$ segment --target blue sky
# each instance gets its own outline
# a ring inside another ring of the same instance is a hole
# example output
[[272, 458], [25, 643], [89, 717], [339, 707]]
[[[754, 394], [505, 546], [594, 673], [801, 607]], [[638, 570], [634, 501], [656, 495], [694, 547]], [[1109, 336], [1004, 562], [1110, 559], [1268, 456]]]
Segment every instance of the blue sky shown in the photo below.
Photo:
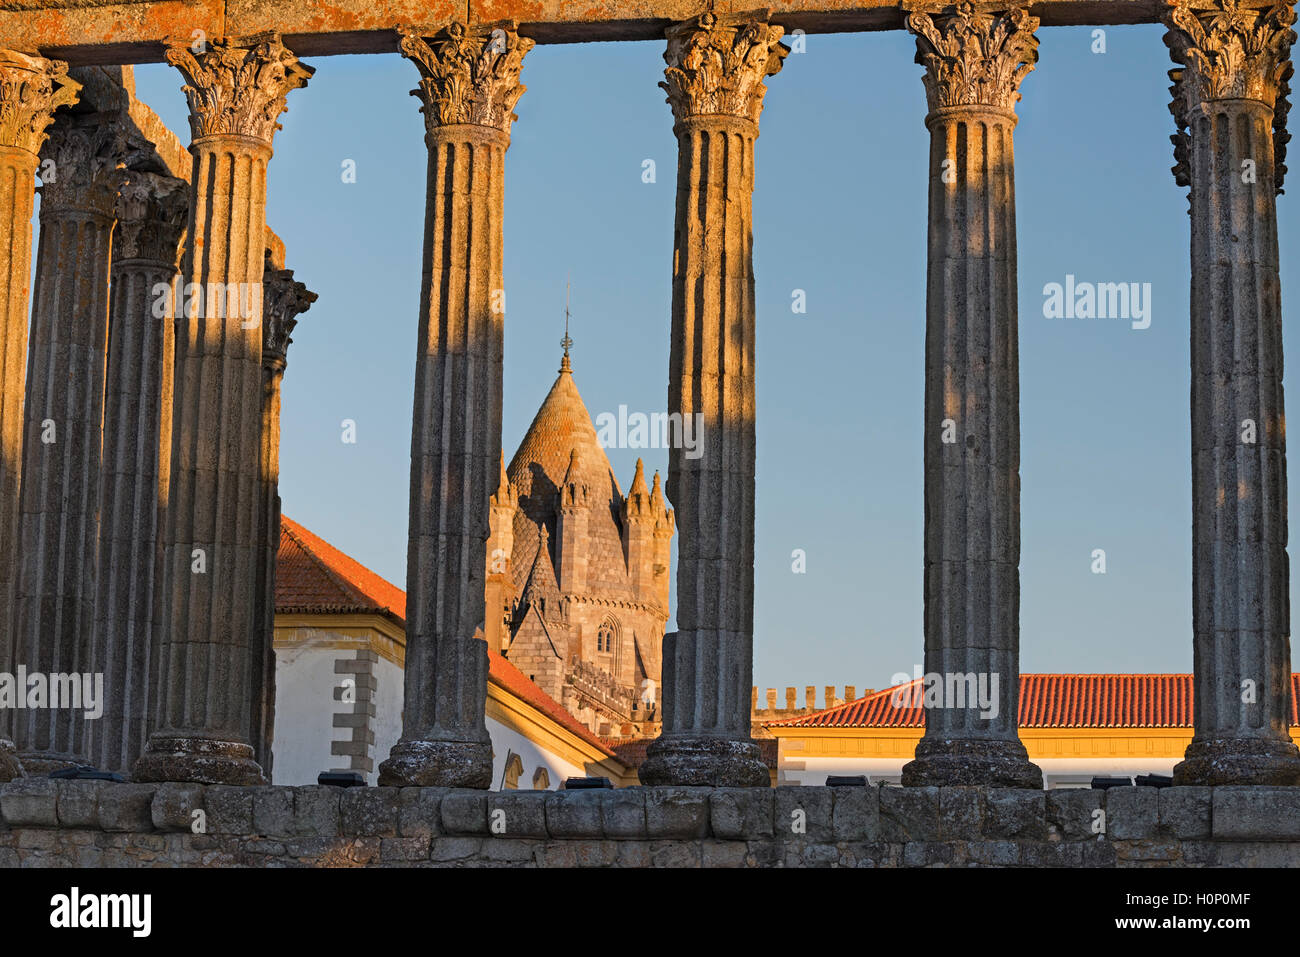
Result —
[[[922, 429], [927, 160], [924, 91], [911, 37], [898, 33], [814, 35], [770, 82], [757, 150], [754, 231], [758, 303], [758, 508], [756, 554], [755, 683], [764, 686], [845, 684], [878, 688], [922, 660]], [[1191, 671], [1188, 250], [1187, 201], [1171, 175], [1168, 57], [1159, 25], [1105, 28], [1106, 53], [1094, 53], [1092, 28], [1041, 28], [1040, 63], [1023, 83], [1016, 136], [1022, 439], [1022, 671]], [[412, 65], [394, 56], [316, 57], [310, 87], [291, 94], [271, 166], [268, 220], [288, 245], [288, 266], [321, 297], [299, 324], [284, 386], [281, 490], [285, 513], [404, 587], [410, 438], [426, 157]], [[565, 280], [571, 274], [575, 377], [591, 413], [663, 410], [666, 405], [676, 144], [662, 90], [662, 43], [539, 46], [528, 55], [507, 166], [505, 239], [506, 321], [504, 445], [512, 453], [558, 369]], [[1044, 319], [1042, 287], [1069, 274], [1081, 281], [1151, 283], [1151, 326], [1141, 331], [1118, 319]], [[170, 66], [136, 67], [138, 93], [188, 142], [180, 76]], [[1280, 198], [1284, 306], [1295, 292], [1296, 200]], [[610, 449], [610, 461], [626, 490], [639, 453], [653, 469], [667, 469], [663, 450]], [[357, 444], [341, 442], [343, 419], [357, 422]], [[807, 573], [791, 572], [792, 550], [806, 550]], [[1106, 550], [1107, 574], [1090, 572], [1096, 548]], [[806, 291], [807, 313], [790, 309], [795, 289]], [[357, 182], [342, 183], [342, 163], [356, 161]], [[646, 159], [656, 163], [656, 182], [642, 182]]]

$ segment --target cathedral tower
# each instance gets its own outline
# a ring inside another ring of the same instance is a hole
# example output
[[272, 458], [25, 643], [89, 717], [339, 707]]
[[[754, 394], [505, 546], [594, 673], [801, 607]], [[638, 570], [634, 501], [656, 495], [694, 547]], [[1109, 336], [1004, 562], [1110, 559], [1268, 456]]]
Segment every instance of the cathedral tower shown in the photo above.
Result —
[[[626, 499], [573, 378], [567, 333], [559, 373], [509, 464], [494, 503], [495, 523], [514, 515], [507, 574], [501, 582], [502, 608], [518, 595], [499, 643], [494, 646], [596, 733], [611, 736], [654, 734], [658, 715], [648, 704], [661, 682], [661, 647], [668, 614], [669, 562], [674, 525], [656, 474], [653, 489], [648, 488], [640, 461]], [[507, 538], [495, 525], [491, 548], [506, 548]]]

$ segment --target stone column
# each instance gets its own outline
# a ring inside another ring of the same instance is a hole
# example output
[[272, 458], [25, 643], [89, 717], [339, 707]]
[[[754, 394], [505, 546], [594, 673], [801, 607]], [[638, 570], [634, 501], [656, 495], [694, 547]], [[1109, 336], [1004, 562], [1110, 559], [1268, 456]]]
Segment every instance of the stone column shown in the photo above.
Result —
[[978, 785], [1042, 788], [1042, 777], [1018, 738], [1019, 630], [1019, 432], [1017, 279], [1013, 138], [1018, 87], [1037, 59], [1036, 20], [1022, 7], [1003, 12], [981, 12], [964, 3], [939, 13], [912, 12], [906, 24], [917, 37], [917, 62], [924, 66], [930, 136], [924, 463], [924, 637], [926, 731], [902, 777], [904, 785]]
[[165, 614], [161, 622], [161, 668], [159, 703], [147, 749], [134, 768], [137, 780], [248, 784], [265, 780], [250, 744], [255, 640], [262, 621], [255, 599], [263, 553], [258, 536], [264, 529], [259, 491], [262, 439], [262, 281], [264, 272], [266, 177], [274, 134], [289, 91], [304, 86], [312, 72], [271, 34], [241, 40], [211, 41], [200, 54], [179, 43], [167, 49], [167, 59], [183, 73], [190, 110], [193, 161], [187, 243], [182, 272], [189, 293], [178, 302], [170, 479], [164, 542]]
[[[100, 475], [109, 303], [109, 275], [117, 193], [121, 184], [127, 139], [119, 114], [71, 114], [58, 114], [41, 151], [42, 198], [26, 389], [18, 569], [12, 627], [15, 665], [50, 676], [52, 697], [55, 674], [71, 675], [80, 692], [95, 670], [91, 651], [98, 538]], [[49, 701], [49, 706], [24, 709], [14, 716], [14, 739], [27, 773], [40, 773], [87, 760], [88, 709], [76, 703]]]
[[470, 30], [458, 23], [429, 39], [406, 30], [400, 37], [400, 51], [418, 67], [428, 152], [424, 255], [413, 420], [407, 591], [407, 638], [403, 735], [380, 768], [380, 785], [429, 785], [486, 788], [491, 784], [492, 750], [485, 722], [488, 646], [473, 633], [485, 620], [485, 570], [491, 496], [497, 487], [501, 442], [503, 313], [502, 240], [504, 161], [516, 102], [525, 89], [518, 81], [523, 57], [534, 45], [508, 25]]
[[1290, 674], [1285, 438], [1279, 260], [1275, 195], [1281, 191], [1291, 45], [1296, 14], [1290, 4], [1249, 10], [1230, 0], [1209, 0], [1203, 3], [1176, 2], [1168, 7], [1166, 42], [1179, 69], [1171, 70], [1178, 184], [1191, 186], [1191, 390], [1193, 493], [1194, 737], [1174, 775], [1176, 785], [1300, 784], [1300, 754], [1288, 735]]
[[251, 693], [252, 710], [251, 737], [256, 759], [269, 779], [272, 773], [272, 750], [275, 709], [275, 674], [274, 633], [276, 561], [280, 536], [280, 498], [278, 494], [281, 385], [287, 362], [287, 350], [299, 315], [307, 310], [318, 296], [293, 279], [293, 270], [275, 268], [268, 255], [264, 274], [262, 370], [261, 465], [258, 491], [263, 525], [258, 537], [262, 550], [255, 606], [261, 614], [253, 642]]
[[789, 49], [779, 43], [783, 28], [769, 26], [761, 14], [705, 15], [668, 28], [664, 87], [673, 110], [679, 150], [673, 280], [669, 411], [699, 424], [702, 454], [692, 459], [676, 440], [670, 451], [668, 489], [679, 527], [677, 634], [665, 636], [663, 655], [663, 728], [639, 774], [646, 785], [768, 786], [771, 777], [750, 734], [749, 692], [752, 680], [755, 435], [755, 302], [752, 263], [752, 200], [755, 144], [767, 77], [778, 72]]
[[145, 746], [149, 731], [148, 716], [155, 702], [158, 658], [155, 615], [160, 605], [161, 529], [170, 445], [174, 333], [174, 301], [180, 243], [186, 226], [189, 186], [183, 179], [131, 170], [119, 196], [112, 256], [99, 544], [91, 670], [103, 673], [106, 698], [103, 718], [88, 725], [87, 754], [91, 763], [102, 769], [129, 773]]
[[[23, 437], [23, 411], [34, 197], [34, 179], [40, 151], [56, 108], [74, 103], [81, 85], [67, 76], [67, 64], [0, 49], [0, 322], [4, 323], [0, 335], [0, 630], [0, 672], [14, 672], [12, 635], [8, 633], [13, 614], [13, 599], [19, 548], [19, 500]], [[0, 709], [0, 783], [22, 774], [11, 739], [13, 711]]]

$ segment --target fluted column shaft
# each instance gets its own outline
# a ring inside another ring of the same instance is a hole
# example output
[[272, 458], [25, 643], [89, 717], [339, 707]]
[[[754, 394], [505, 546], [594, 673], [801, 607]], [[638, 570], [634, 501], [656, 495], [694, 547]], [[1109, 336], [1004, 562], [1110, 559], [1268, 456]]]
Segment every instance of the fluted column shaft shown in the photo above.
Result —
[[119, 200], [113, 254], [105, 403], [99, 551], [91, 669], [104, 675], [106, 698], [103, 718], [88, 725], [87, 757], [99, 768], [128, 773], [144, 749], [150, 731], [148, 718], [157, 695], [158, 659], [156, 614], [161, 604], [161, 524], [170, 453], [175, 301], [178, 251], [187, 216], [188, 185], [181, 179], [130, 170]]
[[[403, 34], [399, 49], [419, 68], [428, 152], [424, 254], [413, 419], [407, 589], [407, 644], [402, 737], [380, 767], [380, 785], [429, 785], [486, 788], [491, 785], [492, 749], [485, 723], [488, 648], [478, 630], [485, 620], [485, 570], [491, 496], [497, 487], [501, 445], [503, 317], [502, 234], [505, 157], [514, 106], [524, 89], [518, 82], [522, 59], [533, 43], [508, 29], [472, 32], [457, 24], [433, 39]], [[472, 74], [477, 83], [459, 82]]]
[[265, 244], [266, 175], [274, 132], [288, 92], [305, 84], [311, 73], [276, 39], [258, 38], [257, 42], [211, 42], [201, 54], [179, 45], [167, 49], [168, 60], [185, 74], [194, 137], [188, 239], [182, 274], [202, 304], [183, 296], [178, 305], [170, 478], [164, 537], [164, 584], [167, 604], [161, 630], [161, 670], [158, 708], [148, 746], [135, 768], [136, 779], [246, 784], [264, 781], [251, 744], [253, 644], [262, 619], [255, 600], [263, 551], [257, 535], [265, 530], [259, 496], [262, 438], [262, 286]]
[[28, 774], [86, 761], [90, 706], [82, 696], [94, 692], [91, 641], [94, 611], [103, 416], [109, 306], [109, 275], [117, 193], [125, 144], [117, 115], [74, 116], [67, 113], [57, 116], [40, 156], [50, 174], [44, 179], [26, 388], [19, 561], [12, 629], [16, 663], [49, 676], [70, 674], [82, 697], [20, 711], [14, 720], [14, 739]]
[[906, 785], [989, 785], [1041, 787], [1041, 773], [1029, 760], [1017, 733], [1019, 630], [1019, 412], [1013, 133], [1018, 84], [1036, 58], [1033, 30], [1038, 22], [1021, 10], [983, 15], [963, 6], [954, 13], [912, 14], [907, 23], [918, 38], [917, 62], [926, 66], [930, 151], [924, 465], [924, 653], [926, 677], [918, 691], [926, 710], [926, 731], [902, 777]]
[[[39, 159], [38, 155], [57, 107], [75, 102], [81, 85], [68, 77], [66, 64], [8, 51], [0, 51], [0, 324], [0, 477], [0, 671], [12, 673], [16, 662], [10, 629], [18, 563], [20, 498], [24, 420], [23, 407], [26, 364], [34, 198], [34, 178]], [[0, 783], [22, 774], [11, 739], [13, 710], [0, 708]]]
[[980, 719], [978, 705], [933, 708], [926, 713], [928, 735], [1015, 740], [1018, 661], [1019, 441], [1015, 228], [1012, 134], [1015, 118], [997, 113], [961, 110], [931, 117], [930, 169], [938, 170], [945, 161], [957, 172], [950, 185], [934, 174], [930, 179], [925, 408], [925, 671], [999, 674], [997, 717]]
[[259, 617], [253, 643], [251, 690], [252, 713], [250, 733], [256, 759], [268, 778], [272, 777], [275, 706], [275, 677], [274, 628], [277, 554], [280, 535], [281, 506], [278, 491], [280, 432], [281, 386], [287, 363], [287, 350], [299, 314], [308, 309], [317, 296], [307, 290], [303, 283], [293, 281], [293, 270], [275, 268], [268, 258], [264, 273], [264, 290], [260, 474], [258, 494], [262, 528], [258, 535], [262, 550], [255, 603]]
[[253, 640], [250, 697], [252, 708], [250, 723], [250, 740], [255, 750], [255, 758], [269, 780], [273, 780], [273, 752], [275, 705], [274, 607], [276, 563], [281, 522], [281, 504], [278, 492], [281, 391], [284, 364], [263, 362], [262, 405], [261, 473], [258, 492], [261, 527], [258, 538], [262, 545], [255, 603], [259, 616]]
[[750, 689], [752, 681], [755, 455], [755, 303], [752, 258], [752, 202], [755, 143], [767, 76], [777, 73], [788, 50], [778, 42], [784, 31], [752, 16], [704, 16], [669, 29], [665, 88], [674, 111], [679, 152], [673, 282], [668, 411], [698, 425], [702, 454], [693, 458], [679, 441], [670, 448], [668, 489], [679, 531], [677, 632], [663, 640], [663, 732], [650, 749], [639, 774], [642, 783], [723, 786], [766, 786], [771, 778], [750, 733]]
[[1191, 296], [1194, 661], [1194, 738], [1174, 775], [1178, 784], [1300, 784], [1300, 753], [1288, 735], [1291, 677], [1282, 334], [1276, 204], [1283, 168], [1275, 154], [1275, 126], [1283, 127], [1294, 10], [1288, 6], [1238, 11], [1234, 4], [1210, 11], [1172, 5], [1166, 41], [1183, 69], [1173, 71], [1180, 183], [1191, 186]]

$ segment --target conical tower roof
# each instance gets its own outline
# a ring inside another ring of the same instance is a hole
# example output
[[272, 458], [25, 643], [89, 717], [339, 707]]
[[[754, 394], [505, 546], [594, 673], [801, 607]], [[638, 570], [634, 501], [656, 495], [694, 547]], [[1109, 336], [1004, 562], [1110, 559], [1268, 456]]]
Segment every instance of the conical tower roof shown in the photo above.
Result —
[[515, 520], [512, 564], [517, 573], [532, 568], [538, 541], [536, 526], [545, 525], [554, 539], [560, 490], [576, 449], [580, 480], [588, 487], [589, 502], [588, 529], [588, 591], [594, 596], [630, 598], [630, 588], [623, 553], [619, 520], [624, 496], [573, 377], [566, 350], [565, 361], [506, 470], [519, 493], [519, 508]]

